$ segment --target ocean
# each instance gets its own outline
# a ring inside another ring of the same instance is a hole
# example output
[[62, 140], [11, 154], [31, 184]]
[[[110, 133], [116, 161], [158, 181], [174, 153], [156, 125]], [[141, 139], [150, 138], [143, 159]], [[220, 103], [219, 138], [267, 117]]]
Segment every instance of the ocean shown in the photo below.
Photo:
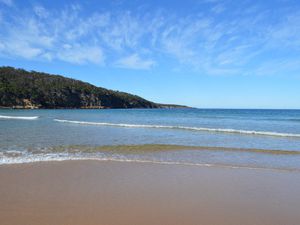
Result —
[[44, 161], [77, 160], [90, 160], [147, 162], [165, 164], [180, 164], [190, 166], [214, 166], [235, 168], [264, 169], [295, 171], [300, 171], [300, 110], [209, 109], [121, 109], [87, 110], [64, 109], [58, 110], [18, 110], [0, 109], [0, 164], [8, 164]]

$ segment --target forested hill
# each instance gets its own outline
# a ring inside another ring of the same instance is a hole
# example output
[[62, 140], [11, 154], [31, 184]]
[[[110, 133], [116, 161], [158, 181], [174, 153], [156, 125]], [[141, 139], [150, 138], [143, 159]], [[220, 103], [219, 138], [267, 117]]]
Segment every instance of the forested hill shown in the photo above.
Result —
[[167, 105], [154, 103], [138, 96], [122, 92], [114, 91], [92, 85], [91, 84], [57, 75], [53, 75], [32, 71], [28, 71], [21, 69], [17, 69], [10, 67], [0, 67], [0, 107], [21, 108], [155, 108], [178, 107], [175, 105]]

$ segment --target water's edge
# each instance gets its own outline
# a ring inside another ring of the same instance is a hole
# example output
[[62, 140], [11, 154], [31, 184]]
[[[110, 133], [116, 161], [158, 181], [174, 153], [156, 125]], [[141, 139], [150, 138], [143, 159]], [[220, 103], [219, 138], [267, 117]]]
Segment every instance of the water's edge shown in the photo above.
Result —
[[[106, 161], [129, 162], [152, 163], [156, 164], [177, 165], [215, 167], [237, 168], [260, 169], [264, 169], [288, 171], [300, 171], [299, 168], [272, 167], [259, 164], [255, 165], [244, 165], [231, 163], [217, 162], [213, 163], [209, 162], [203, 162], [179, 160], [170, 160], [162, 158], [158, 158], [155, 154], [168, 153], [170, 154], [187, 151], [207, 152], [226, 154], [237, 154], [241, 156], [244, 154], [261, 154], [265, 156], [278, 156], [282, 157], [287, 156], [300, 157], [300, 151], [282, 150], [257, 149], [237, 148], [216, 147], [202, 146], [167, 145], [161, 144], [146, 144], [144, 145], [121, 145], [99, 146], [81, 146], [77, 145], [69, 146], [60, 146], [44, 148], [29, 148], [26, 152], [22, 151], [10, 150], [0, 153], [0, 165], [17, 164], [40, 162], [44, 162], [74, 160], [89, 160]], [[153, 155], [149, 158], [149, 154]]]

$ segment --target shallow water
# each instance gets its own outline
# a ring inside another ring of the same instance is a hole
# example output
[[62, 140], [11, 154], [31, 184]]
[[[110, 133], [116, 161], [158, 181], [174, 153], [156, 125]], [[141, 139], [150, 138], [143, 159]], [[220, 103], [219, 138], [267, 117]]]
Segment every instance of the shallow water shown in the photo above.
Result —
[[[283, 154], [287, 151], [300, 152], [300, 110], [274, 110], [198, 109], [117, 109], [112, 110], [0, 110], [0, 164], [37, 161], [88, 158], [103, 160], [133, 160], [174, 163], [184, 163], [194, 165], [216, 165], [238, 167], [265, 168], [295, 170], [300, 170], [300, 154]], [[147, 149], [143, 146], [139, 146], [139, 150], [121, 148], [117, 150], [96, 148], [100, 146], [133, 145], [146, 145], [160, 144], [164, 147], [154, 147], [155, 151]], [[262, 150], [278, 150], [278, 154]], [[202, 146], [195, 149], [189, 149], [189, 146]], [[88, 148], [94, 148], [94, 151], [87, 151]]]

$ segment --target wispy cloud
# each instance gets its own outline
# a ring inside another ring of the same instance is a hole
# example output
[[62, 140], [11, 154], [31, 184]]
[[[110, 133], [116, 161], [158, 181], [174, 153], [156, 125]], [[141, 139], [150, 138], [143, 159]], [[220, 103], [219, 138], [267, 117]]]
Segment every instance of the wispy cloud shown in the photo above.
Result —
[[223, 12], [223, 10], [224, 12], [226, 8], [225, 8], [224, 4], [218, 4], [214, 6], [211, 8], [211, 10], [212, 12], [218, 14]]
[[131, 69], [149, 69], [155, 65], [155, 63], [153, 60], [141, 59], [139, 55], [135, 54], [133, 54], [126, 57], [119, 59], [115, 64], [117, 67]]
[[[208, 8], [203, 12], [199, 7], [199, 13], [187, 14], [177, 14], [173, 11], [167, 9], [135, 10], [102, 10], [86, 13], [82, 5], [70, 5], [60, 9], [47, 9], [41, 4], [32, 6], [31, 10], [15, 7], [18, 13], [10, 13], [9, 8], [2, 10], [2, 16], [0, 20], [0, 57], [23, 58], [30, 60], [61, 61], [77, 64], [95, 64], [105, 66], [113, 66], [131, 69], [150, 69], [168, 61], [171, 68], [181, 66], [187, 69], [191, 68], [206, 74], [246, 74], [261, 74], [271, 65], [281, 60], [279, 56], [284, 57], [285, 65], [292, 65], [298, 60], [300, 52], [300, 14], [291, 8], [285, 7], [270, 8], [245, 2], [240, 6], [234, 4], [230, 1], [212, 0], [199, 1]], [[280, 70], [271, 70], [273, 74], [282, 73], [285, 68], [283, 65]], [[15, 3], [8, 0], [0, 0], [0, 2], [10, 5]], [[276, 58], [272, 61], [269, 56], [275, 53]], [[269, 19], [275, 14], [281, 17]], [[242, 13], [239, 7], [246, 8]]]
[[4, 4], [8, 6], [13, 6], [13, 0], [0, 0], [0, 3]]
[[35, 14], [39, 17], [44, 18], [48, 17], [49, 13], [47, 11], [44, 7], [40, 5], [37, 5], [33, 7], [33, 10]]
[[57, 57], [63, 61], [64, 61], [77, 64], [86, 64], [86, 63], [103, 64], [104, 62], [104, 56], [102, 52], [102, 49], [96, 46], [87, 46], [81, 45], [71, 46], [67, 45], [65, 46], [64, 46], [63, 50], [58, 52]]
[[[34, 6], [33, 9], [35, 16], [27, 15], [24, 17], [14, 17], [10, 20], [14, 22], [4, 21], [2, 25], [4, 32], [0, 34], [0, 41], [1, 45], [0, 52], [1, 56], [14, 56], [27, 59], [44, 60], [52, 61], [53, 60], [59, 60], [76, 64], [83, 64], [87, 63], [104, 64], [104, 56], [101, 47], [89, 40], [86, 43], [78, 38], [71, 38], [72, 29], [75, 27], [76, 21], [75, 17], [77, 9], [73, 7], [69, 9], [59, 12], [55, 12], [50, 16], [55, 19], [47, 20], [49, 13], [41, 6]], [[73, 23], [73, 26], [69, 26]]]

